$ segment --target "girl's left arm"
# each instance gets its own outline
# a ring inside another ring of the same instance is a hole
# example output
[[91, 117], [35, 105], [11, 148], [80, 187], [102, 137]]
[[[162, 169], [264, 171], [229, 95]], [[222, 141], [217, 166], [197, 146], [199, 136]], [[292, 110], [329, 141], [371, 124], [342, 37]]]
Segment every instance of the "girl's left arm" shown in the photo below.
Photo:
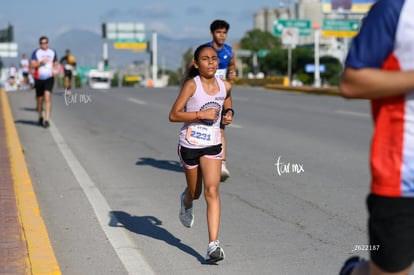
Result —
[[230, 124], [232, 121], [234, 113], [231, 94], [232, 84], [227, 81], [223, 81], [225, 85], [227, 93], [227, 95], [225, 100], [223, 104], [223, 116], [222, 123], [225, 125]]

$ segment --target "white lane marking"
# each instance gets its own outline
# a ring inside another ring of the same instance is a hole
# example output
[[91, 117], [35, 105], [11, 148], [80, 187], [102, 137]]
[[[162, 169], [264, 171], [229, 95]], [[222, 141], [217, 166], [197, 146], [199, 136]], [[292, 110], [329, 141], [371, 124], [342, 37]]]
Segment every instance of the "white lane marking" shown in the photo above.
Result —
[[128, 98], [128, 101], [138, 104], [143, 105], [147, 104], [146, 102], [135, 98]]
[[239, 128], [243, 128], [243, 126], [236, 124], [232, 123], [228, 125], [226, 125], [226, 127]]
[[110, 217], [108, 213], [112, 213], [112, 210], [104, 197], [86, 171], [71, 150], [60, 133], [53, 121], [50, 121], [51, 124], [50, 131], [58, 147], [88, 199], [93, 209], [101, 227], [105, 233], [112, 246], [129, 274], [155, 274], [155, 273], [146, 261], [134, 243], [129, 237], [126, 228], [110, 226], [107, 220], [111, 219], [111, 225], [116, 224], [117, 222], [115, 217]]
[[370, 114], [358, 112], [349, 111], [341, 110], [336, 110], [338, 111], [334, 111], [338, 114], [342, 114], [346, 115], [362, 117], [369, 118], [370, 116]]

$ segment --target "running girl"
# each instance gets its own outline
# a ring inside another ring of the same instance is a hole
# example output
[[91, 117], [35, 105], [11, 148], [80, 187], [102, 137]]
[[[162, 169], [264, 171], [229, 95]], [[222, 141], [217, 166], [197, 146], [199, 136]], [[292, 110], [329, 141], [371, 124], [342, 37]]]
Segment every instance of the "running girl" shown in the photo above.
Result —
[[204, 185], [204, 195], [207, 206], [207, 219], [209, 242], [206, 258], [206, 262], [216, 262], [224, 259], [224, 252], [218, 239], [221, 207], [220, 203], [219, 188], [221, 171], [222, 149], [220, 127], [220, 122], [226, 125], [231, 124], [234, 113], [232, 108], [231, 89], [230, 83], [215, 76], [218, 66], [218, 57], [214, 48], [208, 45], [201, 45], [195, 51], [193, 65], [189, 67], [183, 79], [181, 90], [169, 114], [169, 121], [174, 122], [184, 122], [179, 137], [178, 154], [184, 169], [187, 185], [180, 199], [179, 219], [185, 227], [190, 227], [194, 224], [193, 201], [200, 197]]

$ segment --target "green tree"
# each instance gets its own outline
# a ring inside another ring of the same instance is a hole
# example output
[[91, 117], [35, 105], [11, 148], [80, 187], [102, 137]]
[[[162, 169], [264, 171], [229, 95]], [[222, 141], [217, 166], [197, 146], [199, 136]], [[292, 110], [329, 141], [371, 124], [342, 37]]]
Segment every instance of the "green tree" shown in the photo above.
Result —
[[260, 50], [270, 50], [280, 48], [282, 46], [280, 38], [277, 37], [268, 32], [265, 32], [258, 29], [256, 29], [246, 33], [244, 37], [241, 39], [240, 44], [241, 48], [244, 49], [250, 50], [253, 52], [257, 52]]
[[320, 64], [325, 64], [326, 68], [326, 72], [325, 73], [321, 75], [322, 79], [324, 82], [324, 84], [328, 84], [330, 85], [337, 86], [339, 83], [341, 73], [343, 69], [342, 63], [337, 58], [330, 56], [324, 56], [320, 58]]
[[[313, 48], [305, 47], [297, 47], [292, 50], [292, 77], [301, 81], [305, 84], [310, 85], [314, 83], [314, 72], [307, 73], [305, 69], [307, 64], [314, 64], [314, 52]], [[288, 49], [282, 48], [272, 49], [265, 57], [259, 59], [260, 69], [268, 76], [287, 76], [288, 72]], [[337, 58], [330, 56], [322, 56], [320, 59], [320, 64], [324, 64], [326, 69], [324, 73], [321, 73], [321, 77], [324, 83], [325, 84], [334, 85], [338, 85], [340, 74], [342, 70], [341, 62]]]
[[261, 65], [261, 70], [266, 73], [266, 75], [276, 76], [277, 75], [285, 75], [287, 74], [288, 62], [288, 53], [286, 49], [276, 49], [271, 51], [264, 57], [259, 59], [259, 61]]
[[[249, 50], [257, 54], [258, 51], [262, 50], [266, 50], [270, 52], [275, 49], [280, 49], [282, 46], [280, 38], [277, 37], [268, 32], [266, 32], [256, 29], [246, 33], [244, 37], [240, 40], [240, 45], [242, 49]], [[252, 57], [245, 57], [241, 60], [250, 67], [249, 71], [253, 71], [253, 62]], [[262, 64], [263, 58], [258, 58], [258, 64], [260, 72], [265, 70], [262, 68], [263, 62]]]
[[305, 70], [305, 66], [308, 64], [313, 64], [314, 62], [314, 53], [313, 49], [305, 47], [298, 47], [293, 50], [292, 55], [292, 74], [303, 73]]
[[165, 73], [169, 76], [168, 85], [169, 86], [179, 86], [181, 81], [181, 77], [182, 75], [181, 70], [174, 71], [168, 70], [167, 69]]
[[182, 72], [184, 73], [187, 68], [190, 64], [193, 58], [193, 50], [192, 48], [188, 48], [187, 51], [184, 52], [182, 60]]
[[[288, 66], [288, 51], [284, 45], [282, 45], [280, 37], [277, 37], [270, 33], [256, 29], [247, 32], [244, 37], [240, 40], [240, 45], [241, 49], [250, 51], [257, 54], [259, 51], [264, 50], [268, 51], [267, 55], [258, 58], [258, 62], [259, 70], [269, 76], [287, 76]], [[299, 46], [292, 50], [292, 75], [294, 79], [298, 79], [307, 84], [314, 84], [314, 73], [308, 73], [304, 70], [307, 64], [314, 64], [314, 49], [312, 48]], [[320, 74], [324, 84], [335, 85], [339, 84], [339, 79], [342, 68], [341, 62], [338, 59], [331, 56], [322, 56], [319, 63], [325, 65], [326, 71]], [[182, 61], [181, 74], [182, 75], [190, 62], [193, 54], [193, 49], [189, 48], [183, 55]], [[252, 57], [239, 57], [242, 62], [247, 65], [247, 70], [243, 72], [244, 76], [248, 72], [253, 72], [253, 61]], [[172, 79], [171, 83], [177, 83], [178, 79], [176, 74]]]
[[[277, 49], [273, 50], [261, 60], [261, 65], [262, 71], [269, 75], [287, 75], [288, 65], [288, 49]], [[291, 62], [292, 68], [292, 75], [304, 72], [305, 65], [313, 62], [313, 52], [311, 49], [303, 47], [298, 47], [292, 50], [292, 58]]]

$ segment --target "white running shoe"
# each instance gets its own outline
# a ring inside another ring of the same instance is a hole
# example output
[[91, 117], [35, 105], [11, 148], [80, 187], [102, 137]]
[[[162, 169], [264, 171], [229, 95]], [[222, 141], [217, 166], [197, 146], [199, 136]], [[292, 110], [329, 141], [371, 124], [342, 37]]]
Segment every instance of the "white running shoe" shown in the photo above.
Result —
[[186, 227], [191, 228], [194, 222], [193, 205], [191, 205], [191, 207], [187, 209], [186, 208], [184, 202], [185, 191], [184, 191], [181, 196], [180, 201], [181, 205], [179, 213], [179, 218], [182, 224]]
[[228, 169], [227, 170], [225, 161], [222, 161], [221, 170], [221, 177], [220, 181], [223, 182], [230, 176]]
[[207, 262], [213, 263], [216, 262], [223, 260], [225, 257], [224, 251], [223, 250], [220, 246], [220, 244], [219, 240], [215, 240], [217, 241], [210, 242], [208, 246], [206, 258], [205, 258]]

